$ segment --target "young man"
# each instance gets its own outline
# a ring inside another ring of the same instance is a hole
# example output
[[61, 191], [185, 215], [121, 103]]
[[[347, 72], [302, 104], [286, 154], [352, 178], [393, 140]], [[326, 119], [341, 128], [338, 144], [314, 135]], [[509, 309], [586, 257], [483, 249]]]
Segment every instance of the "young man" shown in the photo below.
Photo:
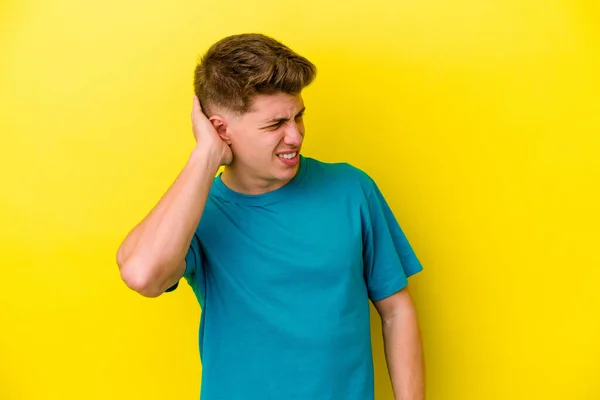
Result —
[[[386, 358], [396, 399], [424, 399], [422, 351], [416, 312], [406, 288], [407, 278], [423, 269], [376, 184], [366, 173], [346, 163], [326, 163], [301, 155], [304, 134], [302, 90], [315, 79], [316, 66], [274, 39], [254, 33], [228, 37], [211, 46], [196, 69], [192, 122], [197, 145], [179, 176], [153, 210], [130, 232], [118, 250], [117, 259], [122, 279], [130, 288], [150, 298], [175, 289], [183, 276], [190, 285], [202, 309], [199, 337], [202, 371], [201, 400], [366, 400], [374, 398], [369, 306], [371, 300], [382, 318]], [[216, 175], [220, 166], [226, 166], [222, 174]]]

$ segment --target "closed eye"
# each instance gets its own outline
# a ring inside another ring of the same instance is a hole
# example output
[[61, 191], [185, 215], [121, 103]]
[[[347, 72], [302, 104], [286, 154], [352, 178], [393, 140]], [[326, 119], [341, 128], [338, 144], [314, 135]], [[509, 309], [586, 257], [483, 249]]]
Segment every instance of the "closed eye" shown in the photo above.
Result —
[[[286, 119], [282, 119], [277, 122], [273, 124], [266, 126], [260, 129], [274, 130], [277, 129], [289, 121]], [[305, 111], [304, 107], [295, 117], [296, 122], [297, 121], [302, 119], [304, 115]]]
[[[275, 124], [268, 126], [267, 129], [276, 129], [282, 126], [289, 121], [286, 120], [283, 120]], [[295, 118], [296, 121], [301, 120], [303, 117], [304, 113], [299, 113]]]
[[281, 121], [277, 123], [266, 127], [268, 129], [275, 129], [281, 127], [285, 122], [286, 121]]

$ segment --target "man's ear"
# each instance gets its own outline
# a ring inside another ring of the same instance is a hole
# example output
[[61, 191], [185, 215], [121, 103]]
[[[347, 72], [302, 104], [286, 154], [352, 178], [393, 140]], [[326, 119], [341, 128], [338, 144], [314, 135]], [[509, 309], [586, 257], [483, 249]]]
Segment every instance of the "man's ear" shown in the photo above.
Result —
[[231, 143], [231, 139], [227, 127], [228, 127], [227, 120], [221, 115], [216, 114], [208, 118], [223, 141], [225, 141], [229, 146]]

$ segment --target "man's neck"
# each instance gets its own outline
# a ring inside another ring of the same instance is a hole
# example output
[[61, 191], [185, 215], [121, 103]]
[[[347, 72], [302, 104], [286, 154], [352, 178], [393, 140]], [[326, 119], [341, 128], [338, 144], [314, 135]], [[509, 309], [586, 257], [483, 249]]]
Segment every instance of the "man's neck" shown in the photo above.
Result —
[[257, 177], [247, 176], [239, 172], [234, 165], [226, 166], [221, 176], [222, 182], [230, 189], [236, 192], [249, 195], [257, 195], [262, 194], [276, 190], [286, 185], [290, 181], [274, 180], [268, 180]]

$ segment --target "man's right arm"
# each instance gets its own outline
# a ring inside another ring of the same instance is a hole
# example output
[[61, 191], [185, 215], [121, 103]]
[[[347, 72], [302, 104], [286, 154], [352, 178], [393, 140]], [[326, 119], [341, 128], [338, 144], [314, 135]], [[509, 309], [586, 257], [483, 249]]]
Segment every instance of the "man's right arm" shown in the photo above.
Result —
[[116, 255], [121, 277], [128, 287], [147, 297], [157, 297], [181, 279], [185, 270], [185, 257], [205, 206], [210, 188], [220, 164], [218, 157], [197, 148], [191, 155], [184, 168], [170, 188], [150, 212], [127, 236], [119, 248]]
[[204, 210], [210, 189], [215, 176], [220, 166], [229, 164], [233, 158], [228, 144], [224, 142], [200, 108], [198, 99], [194, 97], [194, 106], [192, 112], [193, 131], [198, 145], [191, 154], [184, 168], [168, 190], [146, 217], [131, 230], [117, 251], [117, 262], [121, 277], [127, 286], [146, 297], [157, 297], [178, 282], [186, 271], [185, 257]]

